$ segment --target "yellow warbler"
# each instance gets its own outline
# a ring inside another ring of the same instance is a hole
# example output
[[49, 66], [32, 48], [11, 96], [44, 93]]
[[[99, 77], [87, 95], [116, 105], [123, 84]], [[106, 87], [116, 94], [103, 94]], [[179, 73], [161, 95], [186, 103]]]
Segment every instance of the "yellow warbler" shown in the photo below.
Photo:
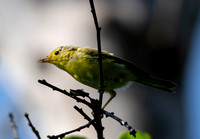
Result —
[[[97, 50], [93, 48], [89, 47], [85, 47], [81, 48], [72, 46], [61, 46], [57, 48], [45, 58], [38, 61], [42, 62], [46, 62], [51, 63], [63, 70], [67, 72], [74, 78], [81, 83], [96, 89], [100, 88], [99, 87], [99, 73], [98, 54]], [[104, 80], [105, 92], [110, 93], [110, 98], [104, 106], [103, 108], [115, 97], [116, 93], [114, 89], [120, 88], [126, 85], [128, 82], [133, 81], [150, 86], [161, 89], [166, 91], [173, 92], [176, 85], [172, 82], [156, 78], [152, 76], [144, 70], [138, 67], [133, 63], [124, 59], [117, 57], [110, 53], [102, 52], [102, 60]]]

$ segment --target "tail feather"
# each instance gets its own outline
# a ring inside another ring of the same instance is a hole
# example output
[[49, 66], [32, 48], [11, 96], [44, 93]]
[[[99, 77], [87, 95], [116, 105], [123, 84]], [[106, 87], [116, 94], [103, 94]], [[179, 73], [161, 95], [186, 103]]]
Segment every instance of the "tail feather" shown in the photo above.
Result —
[[166, 91], [171, 92], [175, 92], [174, 89], [175, 91], [176, 84], [170, 81], [157, 78], [150, 76], [147, 78], [143, 78], [138, 80], [138, 82], [146, 85], [151, 86], [155, 88], [156, 88]]

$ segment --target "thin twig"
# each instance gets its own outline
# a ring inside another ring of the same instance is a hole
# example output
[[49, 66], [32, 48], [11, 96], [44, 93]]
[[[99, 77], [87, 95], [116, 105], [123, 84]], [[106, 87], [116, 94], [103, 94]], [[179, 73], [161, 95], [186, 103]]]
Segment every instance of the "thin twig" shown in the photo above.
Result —
[[103, 113], [107, 116], [105, 117], [110, 117], [119, 122], [121, 125], [126, 127], [130, 132], [130, 134], [134, 136], [135, 138], [136, 136], [136, 130], [131, 127], [128, 123], [128, 122], [123, 121], [122, 119], [116, 116], [115, 116], [113, 112], [110, 112], [103, 110]]
[[81, 89], [77, 89], [77, 90], [70, 89], [70, 93], [71, 93], [76, 96], [80, 96], [84, 98], [85, 97], [91, 97], [88, 95], [90, 94]]
[[99, 27], [98, 20], [96, 14], [96, 12], [93, 0], [89, 0], [91, 8], [91, 11], [93, 16], [94, 22], [96, 29], [97, 34], [97, 38], [98, 54], [99, 70], [100, 81], [99, 88], [99, 94], [100, 92], [99, 100], [101, 104], [102, 102], [104, 90], [104, 86], [103, 71], [102, 61], [101, 50], [101, 34], [100, 36], [101, 27]]
[[10, 122], [12, 130], [14, 135], [14, 139], [19, 139], [19, 138], [16, 125], [14, 121], [14, 118], [12, 113], [9, 113]]
[[41, 138], [38, 131], [36, 129], [33, 125], [30, 119], [29, 120], [29, 116], [28, 113], [26, 113], [23, 115], [27, 118], [29, 126], [30, 126], [33, 132], [34, 132], [38, 139], [42, 139]]
[[85, 119], [89, 121], [93, 120], [81, 109], [83, 108], [79, 108], [76, 106], [74, 106], [74, 109], [78, 111], [84, 118]]
[[70, 131], [57, 135], [51, 135], [53, 136], [48, 135], [47, 137], [50, 139], [56, 139], [61, 138], [61, 139], [66, 135], [76, 132], [78, 132], [85, 128], [89, 128], [89, 126], [95, 121], [93, 120], [90, 121], [86, 124], [82, 126], [80, 126], [80, 127]]
[[[65, 90], [63, 90], [47, 82], [45, 81], [47, 80], [42, 79], [44, 80], [38, 80], [38, 82], [53, 89], [54, 90], [59, 92], [70, 97], [74, 99], [78, 102], [80, 102], [86, 105], [91, 108], [92, 107], [91, 104], [92, 103], [90, 103], [85, 100], [78, 97], [74, 94], [74, 90], [72, 90], [72, 93], [70, 93]], [[92, 99], [88, 96], [85, 97], [89, 97], [87, 98]]]

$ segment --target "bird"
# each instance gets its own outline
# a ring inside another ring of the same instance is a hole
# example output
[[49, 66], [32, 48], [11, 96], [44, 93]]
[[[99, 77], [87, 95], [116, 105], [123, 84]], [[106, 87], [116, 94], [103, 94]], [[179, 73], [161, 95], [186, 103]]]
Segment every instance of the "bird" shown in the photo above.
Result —
[[[145, 70], [139, 67], [132, 62], [116, 56], [111, 53], [104, 51], [101, 52], [102, 61], [102, 65], [104, 85], [104, 91], [110, 94], [110, 98], [107, 101], [102, 108], [103, 110], [107, 106], [116, 95], [116, 89], [121, 88], [130, 82], [135, 82], [156, 88], [169, 92], [176, 92], [174, 91], [176, 84], [170, 81], [158, 78], [153, 76]], [[75, 79], [79, 82], [95, 89], [99, 89], [100, 76], [99, 73], [98, 52], [95, 48], [89, 47], [81, 47], [68, 45], [66, 46], [60, 46], [53, 50], [48, 56], [44, 58], [39, 60], [40, 63], [50, 63], [61, 69], [65, 71], [69, 74]]]

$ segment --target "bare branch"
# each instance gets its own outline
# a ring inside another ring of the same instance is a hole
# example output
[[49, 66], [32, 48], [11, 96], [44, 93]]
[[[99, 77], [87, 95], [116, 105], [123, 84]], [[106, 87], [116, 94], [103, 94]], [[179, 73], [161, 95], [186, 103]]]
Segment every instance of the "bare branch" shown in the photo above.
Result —
[[130, 134], [134, 136], [135, 138], [136, 136], [136, 130], [131, 127], [128, 123], [128, 122], [123, 121], [122, 119], [116, 116], [115, 116], [113, 112], [109, 112], [104, 110], [103, 113], [107, 116], [105, 117], [110, 117], [119, 122], [121, 125], [126, 127], [130, 132]]
[[[72, 93], [70, 93], [65, 90], [63, 90], [47, 82], [43, 79], [44, 80], [38, 80], [38, 82], [53, 89], [54, 90], [59, 92], [70, 97], [74, 99], [78, 102], [80, 102], [86, 105], [91, 108], [91, 106], [92, 108], [91, 103], [87, 102], [87, 101], [76, 96], [74, 92], [76, 91], [74, 90], [69, 91]], [[86, 98], [87, 96], [90, 100], [91, 99], [87, 94]]]
[[84, 118], [85, 119], [89, 121], [93, 120], [86, 114], [84, 113], [86, 112], [83, 112], [82, 108], [77, 108], [79, 107], [75, 106], [74, 107]]
[[[102, 64], [101, 47], [101, 38], [100, 34], [101, 28], [99, 27], [98, 20], [96, 14], [96, 12], [93, 0], [89, 0], [90, 5], [92, 14], [93, 16], [95, 27], [96, 27], [97, 37], [98, 54], [99, 70], [99, 77], [100, 81], [99, 86], [99, 96], [100, 108], [102, 107], [102, 103], [104, 90], [103, 68]], [[97, 133], [99, 139], [103, 139], [104, 138], [103, 135], [103, 129], [104, 129], [102, 125], [101, 118], [102, 120], [102, 113], [97, 111], [95, 112], [94, 113], [94, 117], [96, 121], [97, 125], [95, 129], [96, 129]]]
[[80, 127], [70, 131], [57, 135], [51, 135], [53, 136], [48, 135], [47, 137], [50, 139], [56, 139], [61, 138], [61, 139], [66, 135], [76, 132], [78, 132], [85, 128], [89, 128], [89, 126], [95, 121], [93, 120], [90, 121], [86, 124], [82, 126], [80, 126]]
[[99, 98], [100, 103], [102, 103], [103, 95], [102, 95], [104, 92], [104, 86], [103, 71], [102, 61], [101, 50], [101, 34], [100, 36], [101, 27], [99, 27], [98, 20], [96, 14], [96, 12], [93, 0], [89, 0], [91, 8], [91, 11], [93, 16], [94, 22], [96, 29], [97, 34], [97, 38], [98, 54], [99, 70], [99, 75], [100, 79], [99, 90], [100, 95]]
[[19, 136], [18, 136], [16, 124], [15, 125], [13, 114], [11, 113], [9, 113], [10, 122], [12, 130], [14, 135], [14, 139], [19, 139]]
[[28, 113], [26, 113], [23, 115], [27, 118], [29, 126], [30, 126], [33, 132], [34, 132], [38, 139], [42, 139], [41, 138], [38, 131], [36, 129], [33, 125], [29, 118], [29, 117]]
[[84, 97], [88, 97], [89, 99], [89, 93], [88, 93], [81, 89], [77, 89], [77, 90], [70, 89], [70, 93], [74, 94], [76, 96], [82, 96], [84, 99]]

